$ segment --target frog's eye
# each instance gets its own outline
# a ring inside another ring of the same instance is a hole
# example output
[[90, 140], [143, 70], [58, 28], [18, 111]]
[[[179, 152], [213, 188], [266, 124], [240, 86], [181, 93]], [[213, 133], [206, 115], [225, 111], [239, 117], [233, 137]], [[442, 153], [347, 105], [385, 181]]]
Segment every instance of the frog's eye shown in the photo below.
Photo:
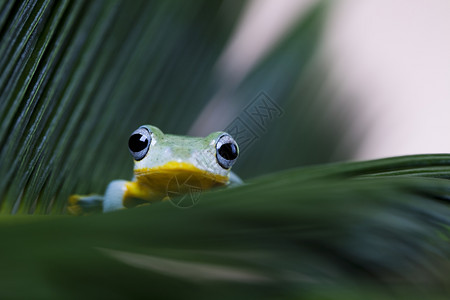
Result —
[[148, 129], [144, 127], [140, 127], [132, 133], [129, 139], [128, 144], [129, 150], [131, 154], [136, 161], [138, 161], [144, 158], [148, 151], [150, 146], [151, 140], [151, 135]]
[[216, 144], [216, 157], [217, 161], [221, 167], [225, 169], [229, 169], [235, 162], [238, 156], [239, 150], [237, 144], [231, 136], [227, 134], [222, 134], [224, 135], [220, 136]]

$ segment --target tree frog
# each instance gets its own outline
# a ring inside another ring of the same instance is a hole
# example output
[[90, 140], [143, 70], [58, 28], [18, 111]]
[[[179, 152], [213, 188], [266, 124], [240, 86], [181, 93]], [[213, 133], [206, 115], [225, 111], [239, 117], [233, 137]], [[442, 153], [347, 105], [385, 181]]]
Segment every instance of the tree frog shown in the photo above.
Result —
[[239, 156], [239, 148], [232, 136], [225, 132], [214, 132], [203, 138], [164, 134], [159, 128], [149, 125], [144, 125], [135, 130], [129, 138], [128, 143], [129, 150], [134, 160], [134, 175], [132, 181], [120, 180], [115, 180], [109, 183], [104, 196], [98, 195], [72, 195], [69, 199], [68, 212], [77, 215], [100, 209], [104, 212], [127, 208], [160, 200], [166, 200], [178, 194], [189, 193], [192, 189], [203, 190], [218, 186], [242, 183], [241, 179], [230, 170]]

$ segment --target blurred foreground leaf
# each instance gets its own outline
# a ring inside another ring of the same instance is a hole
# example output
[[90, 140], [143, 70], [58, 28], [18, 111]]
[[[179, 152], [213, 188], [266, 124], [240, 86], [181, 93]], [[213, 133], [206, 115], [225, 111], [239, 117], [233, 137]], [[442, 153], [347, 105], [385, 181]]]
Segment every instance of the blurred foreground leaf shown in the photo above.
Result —
[[448, 294], [450, 267], [449, 260], [450, 182], [442, 178], [450, 175], [450, 155], [396, 157], [386, 160], [342, 164], [292, 170], [266, 176], [241, 187], [202, 193], [199, 204], [189, 209], [180, 209], [167, 202], [117, 212], [86, 217], [5, 217], [0, 225], [2, 235], [0, 294], [28, 298], [74, 298], [85, 297], [120, 298], [155, 297], [220, 298], [311, 298], [322, 297], [335, 299], [391, 297], [408, 299], [441, 298]]

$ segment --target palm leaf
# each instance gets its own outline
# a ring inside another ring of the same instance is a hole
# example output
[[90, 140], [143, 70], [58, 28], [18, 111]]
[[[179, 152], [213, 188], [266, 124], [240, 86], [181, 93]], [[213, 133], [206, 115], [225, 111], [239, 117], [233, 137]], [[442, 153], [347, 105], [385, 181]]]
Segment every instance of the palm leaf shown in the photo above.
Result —
[[[208, 100], [227, 86], [216, 75], [215, 64], [232, 31], [244, 3], [239, 1], [198, 1], [191, 3], [172, 1], [136, 1], [133, 5], [120, 1], [40, 1], [6, 2], [1, 24], [0, 75], [0, 178], [1, 210], [3, 214], [60, 213], [64, 211], [68, 195], [75, 193], [103, 193], [110, 180], [131, 177], [132, 163], [125, 146], [128, 135], [139, 125], [150, 123], [170, 133], [186, 133]], [[262, 90], [285, 111], [281, 116], [261, 129], [250, 123], [256, 142], [246, 148], [236, 169], [242, 177], [249, 177], [289, 167], [348, 158], [355, 147], [347, 148], [340, 143], [348, 127], [331, 109], [329, 92], [323, 90], [323, 69], [314, 58], [326, 9], [325, 5], [318, 5], [311, 10], [236, 88], [228, 90], [227, 105], [238, 118]], [[348, 149], [337, 156], [335, 148]], [[212, 126], [209, 132], [224, 128]]]
[[2, 213], [37, 213], [62, 212], [70, 192], [102, 192], [111, 179], [131, 176], [131, 163], [125, 146], [127, 137], [138, 125], [151, 123], [174, 133], [185, 132], [203, 104], [211, 97], [211, 71], [229, 35], [242, 4], [237, 2], [203, 1], [188, 3], [173, 1], [136, 1], [131, 5], [125, 1], [23, 1], [5, 3], [1, 32], [0, 65], [0, 114], [1, 175], [0, 193]]
[[198, 205], [182, 211], [167, 202], [114, 213], [77, 218], [65, 216], [26, 216], [22, 214], [62, 213], [69, 193], [101, 192], [111, 179], [131, 177], [131, 162], [124, 146], [129, 133], [142, 123], [151, 123], [173, 133], [185, 133], [211, 97], [224, 88], [215, 76], [214, 66], [233, 29], [244, 3], [236, 1], [133, 1], [49, 1], [0, 1], [0, 196], [1, 204], [0, 235], [2, 239], [0, 283], [1, 298], [140, 298], [144, 297], [249, 298], [421, 298], [444, 298], [448, 295], [449, 273], [449, 155], [411, 156], [364, 162], [327, 164], [301, 168], [292, 167], [349, 158], [356, 146], [347, 147], [340, 142], [349, 126], [347, 108], [332, 111], [332, 91], [323, 88], [325, 69], [314, 58], [326, 7], [322, 3], [310, 11], [238, 86], [228, 92], [230, 106], [239, 114], [262, 89], [285, 113], [259, 131], [255, 143], [246, 149], [237, 170], [246, 177], [265, 174], [239, 187], [202, 193]]
[[[412, 166], [411, 175], [433, 168], [445, 167], [449, 157], [442, 155], [438, 158], [418, 156], [379, 161], [322, 166], [311, 173], [311, 168], [296, 169], [256, 179], [246, 185], [231, 189], [202, 193], [199, 204], [188, 210], [177, 209], [169, 202], [101, 215], [77, 218], [45, 217], [20, 219], [11, 223], [6, 218], [0, 229], [4, 244], [2, 265], [6, 271], [1, 282], [16, 282], [37, 287], [43, 298], [53, 294], [57, 299], [70, 295], [77, 297], [87, 294], [110, 297], [129, 297], [147, 295], [150, 289], [153, 296], [176, 297], [182, 293], [186, 297], [223, 297], [260, 298], [346, 295], [356, 297], [363, 292], [385, 297], [396, 296], [419, 298], [425, 295], [443, 295], [448, 292], [449, 254], [448, 244], [450, 219], [449, 195], [450, 183], [442, 178], [414, 176], [368, 176], [370, 170], [378, 173], [395, 169], [406, 171], [406, 165]], [[30, 296], [30, 291], [11, 288], [17, 295]], [[346, 170], [336, 179], [336, 169]]]

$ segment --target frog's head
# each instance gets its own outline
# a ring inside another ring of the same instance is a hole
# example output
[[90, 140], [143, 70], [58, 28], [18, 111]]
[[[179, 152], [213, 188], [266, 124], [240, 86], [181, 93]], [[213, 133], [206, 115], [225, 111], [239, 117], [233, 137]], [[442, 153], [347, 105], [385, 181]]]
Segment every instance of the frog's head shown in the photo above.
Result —
[[237, 143], [227, 132], [215, 132], [203, 138], [197, 137], [189, 137], [165, 134], [155, 126], [145, 125], [140, 127], [131, 134], [128, 145], [135, 162], [134, 171], [137, 181], [151, 186], [155, 189], [163, 190], [179, 184], [190, 184], [203, 189], [228, 184], [230, 169], [237, 159], [239, 151]]

